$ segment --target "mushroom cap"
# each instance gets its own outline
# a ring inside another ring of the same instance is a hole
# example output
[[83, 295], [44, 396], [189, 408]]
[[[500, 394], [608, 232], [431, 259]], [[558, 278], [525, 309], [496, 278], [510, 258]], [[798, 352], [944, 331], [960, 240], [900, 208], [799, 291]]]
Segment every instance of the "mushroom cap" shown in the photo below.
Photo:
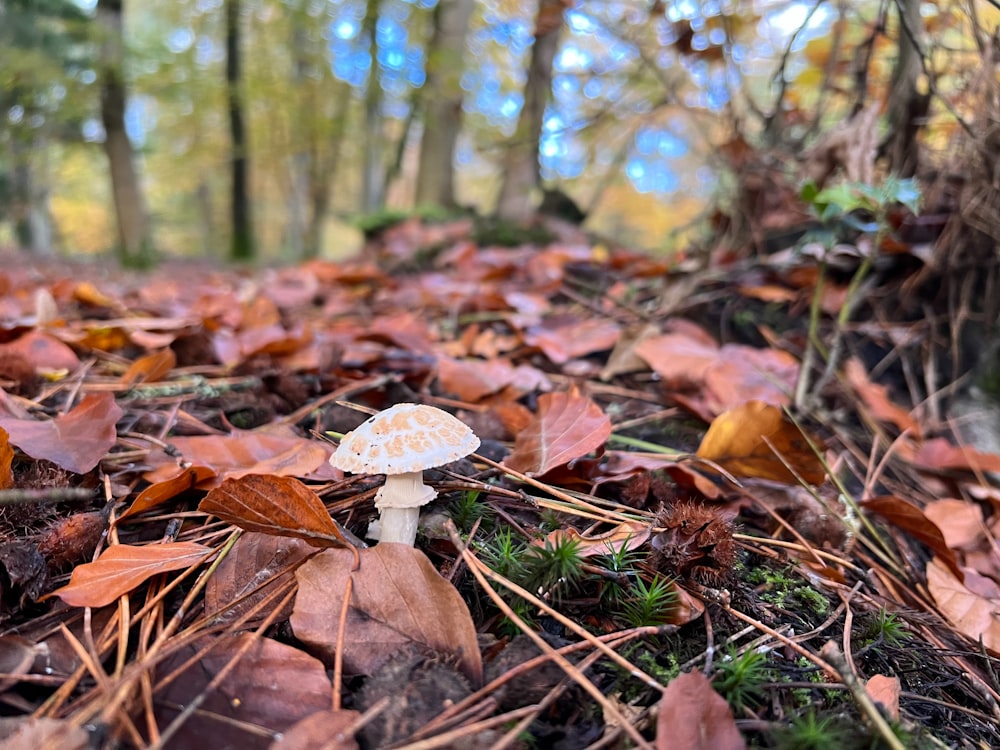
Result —
[[431, 406], [409, 403], [400, 403], [373, 416], [343, 438], [330, 460], [331, 465], [346, 472], [390, 475], [420, 471], [450, 463], [471, 453], [480, 445], [480, 440], [468, 426], [447, 412]]

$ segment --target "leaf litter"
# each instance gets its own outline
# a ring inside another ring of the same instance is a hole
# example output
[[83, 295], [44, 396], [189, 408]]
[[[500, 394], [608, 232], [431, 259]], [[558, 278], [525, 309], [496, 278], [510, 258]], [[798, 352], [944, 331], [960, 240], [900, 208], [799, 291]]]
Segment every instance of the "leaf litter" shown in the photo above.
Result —
[[[813, 364], [818, 408], [801, 407], [804, 329], [793, 319], [720, 335], [721, 304], [739, 306], [751, 318], [808, 301], [817, 279], [807, 255], [791, 268], [761, 258], [700, 281], [624, 250], [560, 244], [523, 249], [474, 248], [463, 228], [410, 223], [387, 241], [400, 271], [388, 274], [369, 261], [308, 263], [247, 277], [224, 270], [120, 277], [80, 265], [71, 281], [42, 263], [6, 308], [0, 395], [0, 564], [6, 577], [0, 607], [10, 742], [80, 746], [97, 721], [110, 747], [193, 743], [253, 747], [491, 746], [511, 731], [528, 733], [537, 746], [739, 747], [778, 741], [780, 731], [811, 721], [843, 731], [859, 747], [895, 731], [915, 741], [996, 744], [1000, 605], [996, 473], [1000, 457], [943, 430], [910, 378], [892, 378], [868, 350], [895, 336], [886, 356], [913, 361], [918, 348], [889, 314], [902, 280], [886, 275], [869, 307], [870, 333], [858, 331], [835, 378]], [[483, 441], [478, 454], [427, 474], [440, 498], [424, 509], [417, 548], [365, 541], [381, 476], [343, 475], [328, 464], [334, 441], [374, 412], [404, 401], [445, 407], [472, 427]], [[428, 268], [413, 260], [434, 237], [449, 239]], [[56, 283], [67, 285], [41, 317], [31, 305]], [[878, 702], [896, 723], [889, 731], [870, 718]], [[833, 659], [827, 642], [845, 645], [844, 662]], [[683, 279], [689, 302], [667, 291]]]

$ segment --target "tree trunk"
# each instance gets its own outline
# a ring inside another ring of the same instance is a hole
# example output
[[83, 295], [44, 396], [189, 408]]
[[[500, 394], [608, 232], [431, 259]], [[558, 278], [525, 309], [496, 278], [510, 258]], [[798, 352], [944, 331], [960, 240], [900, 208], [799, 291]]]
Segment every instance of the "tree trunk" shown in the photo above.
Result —
[[475, 0], [439, 0], [434, 12], [434, 28], [427, 54], [427, 78], [424, 88], [424, 127], [420, 150], [415, 199], [418, 205], [433, 204], [449, 207], [455, 206], [454, 185], [454, 153], [461, 128], [463, 95], [460, 83], [464, 67], [463, 62], [466, 38]]
[[101, 48], [101, 112], [105, 135], [104, 147], [108, 159], [119, 238], [118, 256], [123, 264], [131, 266], [147, 266], [153, 261], [153, 255], [148, 215], [133, 158], [133, 151], [125, 126], [126, 93], [124, 81], [123, 0], [97, 0], [97, 17], [103, 33]]
[[554, 58], [558, 48], [564, 10], [569, 0], [540, 0], [535, 25], [535, 39], [531, 52], [524, 92], [524, 105], [520, 113], [514, 138], [505, 155], [503, 169], [504, 176], [497, 207], [497, 216], [512, 221], [524, 221], [530, 218], [535, 208], [535, 189], [538, 185], [540, 175], [538, 157], [545, 109], [550, 97]]
[[920, 12], [921, 0], [901, 0], [896, 6], [899, 12], [898, 57], [893, 73], [888, 103], [889, 136], [886, 148], [891, 171], [898, 176], [905, 178], [915, 176], [918, 167], [919, 149], [917, 137], [928, 112], [930, 97], [929, 93], [920, 94], [917, 87], [922, 70], [920, 52], [915, 43], [919, 39], [924, 27]]
[[248, 179], [248, 147], [244, 117], [244, 100], [241, 69], [240, 44], [241, 0], [226, 0], [226, 78], [232, 152], [231, 159], [232, 180], [231, 191], [231, 207], [232, 235], [230, 249], [230, 258], [235, 261], [244, 261], [253, 259], [255, 255], [252, 226]]
[[376, 29], [380, 10], [380, 0], [368, 0], [363, 25], [363, 32], [369, 41], [371, 62], [365, 98], [365, 136], [363, 157], [362, 192], [362, 209], [366, 214], [375, 212], [383, 208], [384, 189], [383, 142], [381, 109], [382, 105], [382, 93], [378, 70]]

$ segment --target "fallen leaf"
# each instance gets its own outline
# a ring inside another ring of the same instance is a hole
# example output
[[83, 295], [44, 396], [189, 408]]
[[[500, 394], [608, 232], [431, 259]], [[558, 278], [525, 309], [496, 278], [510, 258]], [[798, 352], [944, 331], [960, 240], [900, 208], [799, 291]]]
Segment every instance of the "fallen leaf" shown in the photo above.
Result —
[[737, 477], [753, 477], [778, 481], [791, 484], [798, 481], [785, 463], [809, 484], [820, 484], [826, 479], [826, 473], [821, 460], [813, 451], [810, 443], [795, 424], [786, 419], [780, 408], [758, 401], [751, 401], [721, 414], [712, 422], [697, 451], [697, 456], [714, 462]]
[[[273, 736], [292, 728], [296, 723], [317, 712], [330, 710], [332, 686], [322, 662], [298, 648], [250, 633], [235, 636], [221, 635], [212, 640], [207, 637], [175, 652], [162, 666], [163, 674], [170, 674], [190, 660], [203, 647], [211, 645], [210, 650], [185, 668], [163, 689], [158, 691], [154, 702], [159, 726], [166, 726], [178, 713], [180, 709], [196, 699], [203, 700], [198, 711], [188, 718], [168, 745], [179, 748], [267, 748]], [[209, 691], [208, 685], [237, 654], [239, 660], [221, 682]]]
[[582, 558], [619, 552], [623, 549], [632, 550], [639, 548], [647, 541], [650, 535], [650, 524], [637, 521], [623, 523], [611, 530], [602, 534], [585, 536], [572, 527], [555, 529], [546, 536], [546, 541], [553, 546], [564, 540], [575, 542], [578, 553]]
[[176, 366], [176, 356], [172, 349], [167, 348], [140, 358], [131, 364], [121, 378], [121, 384], [129, 386], [145, 382], [154, 382], [162, 379]]
[[859, 504], [865, 509], [880, 516], [890, 523], [905, 531], [929, 548], [960, 581], [962, 577], [954, 552], [950, 549], [940, 528], [918, 507], [914, 504], [893, 496], [881, 496], [864, 500]]
[[268, 474], [262, 475], [251, 474], [224, 480], [220, 486], [210, 491], [199, 505], [199, 510], [247, 530], [300, 538], [317, 547], [351, 545], [331, 517], [317, 494], [296, 479]]
[[541, 326], [530, 329], [525, 335], [525, 343], [540, 348], [553, 364], [562, 365], [572, 359], [596, 352], [612, 349], [617, 341], [621, 331], [620, 327], [611, 320], [588, 318], [583, 320], [555, 326]]
[[538, 412], [531, 424], [516, 436], [514, 451], [504, 462], [507, 466], [522, 473], [541, 474], [580, 458], [602, 446], [611, 434], [611, 423], [608, 417], [595, 402], [580, 393], [574, 385], [568, 392], [541, 395], [538, 400]]
[[438, 380], [443, 391], [454, 395], [465, 402], [476, 403], [488, 396], [499, 391], [512, 382], [515, 374], [514, 368], [511, 363], [503, 359], [477, 360], [466, 359], [458, 360], [440, 356], [438, 360]]
[[0, 637], [0, 674], [4, 674], [0, 681], [0, 692], [4, 692], [12, 686], [18, 683], [20, 676], [28, 674], [34, 663], [35, 658], [39, 653], [39, 649], [29, 640], [21, 636], [8, 634]]
[[474, 625], [465, 602], [454, 586], [441, 576], [422, 552], [406, 545], [386, 543], [373, 548], [360, 550], [360, 567], [354, 571], [354, 560], [349, 550], [333, 549], [323, 551], [299, 567], [296, 573], [299, 588], [290, 622], [296, 637], [316, 652], [328, 663], [332, 663], [338, 639], [338, 623], [348, 580], [352, 583], [343, 647], [344, 668], [351, 673], [369, 675], [406, 645], [417, 644], [457, 657], [466, 676], [477, 686], [482, 681], [482, 664]]
[[703, 376], [706, 400], [715, 413], [734, 408], [750, 401], [760, 401], [777, 406], [788, 405], [798, 377], [799, 363], [794, 357], [786, 352], [774, 349], [761, 349], [745, 346], [727, 344], [720, 349], [717, 357], [706, 369]]
[[119, 522], [142, 513], [169, 501], [184, 492], [195, 488], [199, 483], [217, 477], [217, 472], [213, 469], [203, 466], [190, 466], [188, 467], [177, 467], [175, 474], [154, 483], [140, 492], [129, 508], [119, 516]]
[[88, 607], [102, 607], [129, 593], [154, 575], [184, 569], [203, 562], [214, 549], [192, 542], [172, 542], [142, 546], [115, 545], [105, 550], [95, 562], [79, 565], [73, 570], [69, 583], [44, 597], [57, 596], [71, 606]]
[[14, 451], [9, 442], [9, 436], [6, 430], [0, 427], [0, 490], [12, 488], [14, 481], [12, 465], [14, 455]]
[[995, 472], [1000, 472], [1000, 455], [980, 452], [968, 446], [958, 446], [951, 444], [946, 438], [936, 438], [926, 441], [919, 447], [913, 459], [915, 468], [940, 471], [956, 470]]
[[[283, 581], [291, 577], [294, 567], [317, 550], [302, 539], [254, 532], [249, 532], [242, 535], [223, 559], [207, 582], [205, 592], [205, 610], [218, 616], [220, 620], [229, 621], [239, 618], [253, 608]], [[244, 622], [243, 627], [249, 628], [269, 614], [271, 610], [264, 610], [254, 619]], [[289, 605], [289, 611], [277, 619], [286, 619], [292, 613]]]
[[[4, 735], [2, 744], [3, 750], [34, 750], [54, 748], [61, 750], [86, 750], [92, 747], [91, 736], [84, 728], [69, 720], [31, 717], [12, 717], [1, 721], [10, 722], [17, 726], [15, 730]], [[9, 725], [3, 728], [9, 729]]]
[[[284, 430], [266, 428], [230, 434], [171, 438], [170, 443], [182, 457], [188, 457], [198, 465], [211, 468], [217, 474], [216, 478], [203, 480], [201, 487], [216, 486], [225, 478], [253, 474], [306, 477], [327, 463], [331, 450], [319, 441], [306, 439]], [[148, 463], [154, 467], [143, 475], [147, 482], [156, 483], [177, 476], [177, 457], [162, 451], [150, 452]]]
[[908, 431], [916, 437], [921, 435], [919, 424], [911, 415], [909, 411], [892, 402], [888, 395], [888, 387], [884, 385], [873, 383], [869, 378], [861, 362], [856, 358], [851, 358], [845, 363], [844, 374], [847, 382], [855, 392], [859, 395], [866, 406], [876, 420], [892, 424], [902, 431]]
[[882, 705], [889, 718], [896, 722], [900, 721], [900, 709], [899, 702], [901, 695], [901, 685], [898, 677], [876, 674], [865, 682], [865, 689], [871, 699]]
[[0, 345], [0, 360], [6, 360], [18, 357], [28, 362], [36, 372], [41, 370], [74, 372], [79, 366], [81, 361], [68, 345], [48, 334], [38, 330], [32, 330], [16, 339]]
[[95, 468], [117, 442], [116, 423], [123, 413], [111, 393], [90, 394], [65, 415], [47, 421], [15, 418], [0, 416], [0, 426], [8, 430], [10, 442], [33, 458], [51, 461], [62, 468], [75, 473], [84, 474]]
[[984, 646], [995, 653], [1000, 653], [1000, 600], [985, 598], [971, 591], [943, 565], [935, 558], [928, 563], [926, 570], [928, 589], [940, 610], [951, 623], [963, 634], [974, 642], [981, 640]]
[[664, 379], [668, 386], [673, 388], [690, 386], [700, 384], [708, 367], [719, 357], [719, 346], [712, 340], [683, 333], [669, 333], [663, 335], [645, 339], [636, 344], [634, 351], [637, 355], [647, 362], [652, 369]]
[[319, 711], [302, 719], [289, 729], [284, 731], [270, 746], [269, 750], [356, 750], [359, 746], [353, 735], [345, 733], [352, 725], [356, 725], [361, 714], [357, 711], [347, 710], [338, 711]]
[[677, 676], [666, 686], [659, 704], [656, 733], [656, 750], [742, 750], [746, 745], [737, 727], [731, 710], [725, 699], [714, 691], [709, 680], [700, 672], [687, 672]]
[[987, 531], [982, 508], [978, 503], [952, 498], [947, 498], [928, 502], [923, 511], [927, 518], [938, 527], [948, 548], [955, 550], [974, 548], [986, 535]]

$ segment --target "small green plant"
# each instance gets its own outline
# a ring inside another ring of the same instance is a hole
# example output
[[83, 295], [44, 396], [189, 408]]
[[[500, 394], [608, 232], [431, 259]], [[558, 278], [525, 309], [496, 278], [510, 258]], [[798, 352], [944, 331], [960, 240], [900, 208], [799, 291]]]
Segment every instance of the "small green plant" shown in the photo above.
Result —
[[907, 640], [908, 634], [905, 625], [895, 613], [888, 612], [885, 608], [880, 608], [861, 635], [863, 647], [867, 648], [880, 645], [896, 646]]
[[848, 745], [851, 733], [844, 725], [843, 720], [833, 716], [820, 718], [813, 709], [801, 716], [793, 717], [788, 725], [774, 733], [775, 747], [787, 750], [839, 750]]
[[748, 575], [749, 582], [759, 585], [763, 584], [760, 596], [761, 600], [781, 608], [794, 611], [806, 608], [819, 615], [823, 615], [829, 610], [829, 601], [824, 595], [797, 577], [793, 577], [791, 570], [776, 570], [765, 568], [757, 568]]
[[496, 533], [490, 541], [481, 547], [481, 556], [486, 565], [495, 572], [509, 579], [517, 581], [523, 579], [525, 573], [523, 559], [526, 545], [514, 539], [509, 528], [504, 528]]
[[584, 559], [581, 553], [581, 541], [568, 536], [560, 536], [554, 542], [547, 538], [542, 546], [529, 545], [523, 555], [524, 576], [522, 585], [533, 593], [558, 599], [565, 590], [573, 588], [579, 580], [583, 572]]
[[600, 594], [602, 604], [611, 609], [618, 609], [629, 594], [631, 578], [636, 575], [639, 563], [644, 559], [645, 554], [637, 551], [628, 549], [627, 539], [625, 543], [616, 548], [609, 543], [607, 553], [596, 556], [592, 559], [594, 564], [608, 573]]
[[749, 649], [741, 655], [736, 653], [735, 649], [730, 647], [728, 654], [718, 662], [714, 685], [718, 693], [723, 696], [735, 711], [739, 711], [758, 702], [764, 695], [765, 686], [772, 682], [772, 671], [766, 654], [755, 649]]
[[672, 581], [657, 574], [648, 585], [642, 577], [637, 577], [631, 588], [631, 595], [624, 604], [622, 611], [622, 617], [627, 624], [632, 627], [640, 627], [660, 625], [666, 621], [678, 598], [676, 590]]
[[488, 531], [492, 521], [493, 509], [488, 503], [480, 500], [481, 493], [477, 490], [464, 492], [448, 506], [449, 515], [459, 529], [463, 532], [469, 532], [478, 520], [483, 531]]

